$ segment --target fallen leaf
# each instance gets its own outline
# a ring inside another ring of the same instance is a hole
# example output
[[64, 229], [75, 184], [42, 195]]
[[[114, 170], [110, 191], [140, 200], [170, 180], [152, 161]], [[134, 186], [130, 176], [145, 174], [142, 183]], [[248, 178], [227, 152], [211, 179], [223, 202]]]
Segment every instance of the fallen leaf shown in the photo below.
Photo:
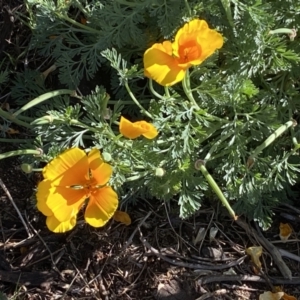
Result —
[[120, 222], [128, 226], [129, 225], [131, 224], [131, 219], [129, 215], [125, 212], [121, 211], [116, 211], [113, 217], [114, 220], [118, 222]]
[[296, 297], [289, 295], [285, 293], [284, 294], [281, 299], [284, 300], [297, 300]]
[[46, 79], [48, 75], [52, 72], [56, 70], [56, 68], [57, 68], [55, 64], [53, 64], [53, 65], [48, 68], [48, 69], [41, 73], [41, 76], [44, 78], [42, 79]]
[[12, 128], [8, 128], [7, 131], [8, 134], [19, 134], [19, 130], [16, 130]]
[[0, 131], [3, 131], [7, 133], [8, 134], [12, 134], [10, 135], [15, 134], [19, 134], [19, 131], [12, 128], [0, 125]]
[[81, 24], [86, 25], [87, 21], [87, 19], [85, 19], [85, 18], [81, 16], [80, 18], [80, 22]]
[[261, 268], [261, 263], [259, 259], [262, 254], [262, 247], [260, 246], [257, 247], [253, 246], [255, 247], [250, 247], [246, 249], [246, 254], [248, 254], [250, 256], [251, 260], [253, 263], [255, 267], [255, 272], [258, 273], [258, 272]]
[[233, 268], [232, 267], [226, 271], [223, 272], [223, 275], [237, 275], [237, 274]]
[[218, 232], [218, 228], [214, 227], [211, 227], [209, 232], [209, 236], [210, 242], [214, 241], [217, 233]]
[[259, 300], [280, 300], [284, 294], [283, 292], [271, 293], [273, 292], [267, 291], [269, 292], [265, 292], [259, 296]]
[[205, 238], [206, 232], [204, 227], [200, 227], [198, 231], [197, 235], [195, 239], [193, 239], [193, 243], [195, 246]]
[[280, 239], [284, 242], [286, 242], [290, 236], [292, 232], [293, 231], [291, 226], [287, 223], [280, 223], [279, 230], [280, 228], [280, 232], [279, 235]]
[[[285, 293], [284, 294], [281, 299], [282, 300], [298, 300], [293, 296], [289, 295]], [[275, 286], [274, 289], [276, 292], [283, 292], [282, 288], [279, 286]]]

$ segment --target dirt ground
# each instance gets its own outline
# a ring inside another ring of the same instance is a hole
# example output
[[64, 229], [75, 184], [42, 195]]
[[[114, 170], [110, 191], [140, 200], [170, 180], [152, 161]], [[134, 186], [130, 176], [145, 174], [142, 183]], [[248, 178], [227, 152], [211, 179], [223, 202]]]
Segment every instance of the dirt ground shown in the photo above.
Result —
[[[75, 230], [64, 234], [55, 234], [48, 231], [45, 225], [45, 218], [36, 210], [33, 196], [37, 177], [29, 177], [20, 170], [18, 158], [0, 160], [0, 177], [4, 184], [0, 191], [1, 210], [0, 215], [0, 288], [2, 299], [130, 299], [188, 300], [217, 299], [258, 299], [258, 295], [279, 285], [289, 294], [300, 299], [300, 254], [299, 233], [300, 225], [299, 208], [283, 206], [275, 214], [273, 226], [266, 232], [262, 232], [252, 224], [245, 223], [254, 232], [254, 236], [224, 215], [221, 207], [204, 207], [190, 220], [182, 220], [178, 218], [178, 208], [175, 201], [165, 204], [138, 198], [134, 206], [128, 206], [127, 210], [132, 219], [132, 225], [126, 226], [112, 221], [102, 229], [95, 229], [85, 224], [81, 215]], [[260, 233], [275, 247], [269, 253], [265, 248], [262, 257], [262, 272], [257, 273], [253, 264], [245, 252], [246, 247], [260, 244]], [[279, 248], [295, 255], [284, 260], [293, 277], [291, 280], [284, 278], [272, 255]], [[289, 217], [295, 220], [289, 222], [295, 230], [287, 243], [281, 243], [278, 234], [278, 222], [286, 222]], [[21, 214], [25, 223], [24, 225], [12, 203], [14, 203]], [[7, 150], [1, 146], [1, 153]]]
[[[49, 232], [45, 225], [45, 218], [36, 210], [34, 192], [39, 176], [27, 175], [20, 170], [20, 162], [16, 157], [0, 161], [0, 299], [63, 299], [144, 300], [148, 299], [169, 300], [236, 299], [258, 299], [258, 295], [279, 285], [288, 294], [300, 300], [300, 201], [294, 202], [293, 206], [283, 205], [274, 212], [274, 223], [268, 231], [262, 232], [253, 222], [249, 223], [241, 217], [236, 223], [227, 217], [222, 207], [216, 202], [207, 201], [196, 215], [186, 221], [178, 218], [179, 211], [176, 200], [166, 203], [141, 198], [135, 199], [135, 205], [125, 206], [133, 224], [127, 226], [111, 221], [104, 228], [95, 229], [85, 224], [81, 214], [77, 226], [73, 231], [63, 234], [56, 234]], [[11, 18], [11, 10], [23, 10], [21, 0], [12, 0], [5, 3], [0, 1], [0, 56], [6, 51], [13, 53], [21, 51], [28, 38], [21, 23]], [[263, 245], [262, 266], [261, 272], [257, 272], [254, 265], [245, 253], [246, 247]], [[280, 222], [289, 222], [294, 231], [287, 243], [282, 243], [278, 235]], [[0, 154], [15, 148], [13, 144], [0, 142]], [[1, 91], [1, 103], [9, 98], [9, 90]], [[23, 37], [16, 42], [18, 34]]]

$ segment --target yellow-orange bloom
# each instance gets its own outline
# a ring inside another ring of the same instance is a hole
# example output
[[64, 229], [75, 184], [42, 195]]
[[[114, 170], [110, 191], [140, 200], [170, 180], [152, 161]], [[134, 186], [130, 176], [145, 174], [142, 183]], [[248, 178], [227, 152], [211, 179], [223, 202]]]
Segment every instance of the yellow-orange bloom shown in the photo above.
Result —
[[123, 117], [121, 117], [119, 127], [119, 129], [122, 135], [130, 139], [134, 139], [142, 135], [148, 139], [154, 139], [158, 134], [158, 132], [154, 125], [145, 121], [130, 122], [130, 121]]
[[216, 51], [216, 49], [220, 49], [223, 44], [223, 36], [214, 30], [209, 28], [207, 23], [203, 20], [195, 19], [185, 24], [177, 33], [174, 42], [166, 41], [162, 43], [156, 43], [144, 53], [144, 75], [151, 78], [163, 86], [171, 86], [183, 79], [186, 71], [189, 67], [201, 64], [206, 59]]
[[107, 185], [112, 173], [112, 167], [103, 161], [98, 149], [91, 150], [88, 155], [82, 150], [77, 147], [67, 150], [57, 157], [44, 167], [43, 172], [44, 180], [39, 183], [37, 191], [37, 208], [47, 217], [46, 224], [50, 231], [57, 232], [64, 232], [72, 229], [76, 224], [77, 214], [84, 204], [86, 199], [89, 199], [85, 212], [85, 219], [87, 223], [94, 227], [99, 227], [104, 226], [109, 219], [114, 215], [118, 205], [118, 198], [116, 193], [111, 187]]

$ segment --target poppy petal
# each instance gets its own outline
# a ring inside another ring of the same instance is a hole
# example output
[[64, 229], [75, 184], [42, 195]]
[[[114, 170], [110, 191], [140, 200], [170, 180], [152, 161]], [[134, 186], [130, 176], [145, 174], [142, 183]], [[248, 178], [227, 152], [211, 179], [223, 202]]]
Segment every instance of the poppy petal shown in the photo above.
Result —
[[62, 233], [70, 230], [74, 228], [76, 224], [76, 215], [70, 219], [63, 222], [58, 221], [54, 216], [48, 216], [46, 220], [46, 224], [49, 230], [56, 233]]
[[211, 31], [208, 38], [204, 38], [201, 36], [198, 37], [198, 43], [201, 45], [202, 49], [202, 53], [201, 57], [202, 61], [206, 59], [213, 54], [216, 50], [221, 48], [223, 45], [223, 39], [222, 35], [217, 32], [213, 30], [211, 30]]
[[127, 226], [131, 224], [131, 219], [128, 213], [125, 213], [127, 212], [117, 210], [114, 215], [113, 218], [115, 221], [120, 222]]
[[[194, 19], [183, 26], [177, 33], [173, 44], [173, 48], [174, 54], [181, 58], [181, 64], [183, 59], [182, 54], [183, 50], [190, 52], [188, 56], [188, 61], [193, 65], [198, 65], [211, 55], [217, 50], [215, 49], [220, 49], [223, 45], [223, 39], [222, 35], [215, 30], [210, 29], [206, 21], [197, 19]], [[196, 44], [192, 44], [194, 40]]]
[[178, 66], [178, 59], [171, 54], [173, 53], [169, 50], [173, 47], [170, 41], [166, 41], [162, 44], [155, 44], [144, 53], [144, 72], [145, 76], [151, 78], [163, 86], [170, 86], [180, 81], [184, 78], [185, 73], [185, 69]]
[[94, 227], [101, 227], [105, 225], [110, 218], [112, 218], [118, 206], [118, 197], [115, 191], [111, 187], [107, 186], [97, 190], [91, 195], [87, 206], [85, 212], [85, 219], [87, 223]]
[[37, 206], [38, 210], [44, 214], [45, 216], [49, 216], [53, 215], [53, 213], [49, 206], [46, 203], [47, 200], [50, 194], [51, 185], [51, 181], [49, 180], [43, 180], [38, 184], [36, 197], [37, 199]]
[[130, 121], [125, 118], [121, 116], [120, 122], [119, 129], [122, 135], [128, 138], [133, 139], [134, 139], [142, 135], [147, 138], [151, 139], [155, 138], [158, 134], [158, 132], [154, 125], [145, 121], [130, 122]]
[[67, 150], [55, 158], [43, 168], [43, 175], [45, 179], [48, 179], [54, 182], [58, 185], [64, 186], [75, 185], [75, 184], [79, 185], [85, 183], [88, 178], [88, 161], [87, 156], [84, 151], [78, 148], [72, 148]]
[[134, 139], [142, 135], [144, 131], [139, 127], [141, 126], [136, 126], [136, 125], [125, 118], [121, 116], [119, 127], [120, 133], [127, 138]]
[[95, 148], [90, 151], [88, 155], [89, 165], [90, 170], [92, 174], [93, 179], [94, 178], [98, 185], [105, 185], [109, 180], [112, 174], [113, 170], [111, 166], [103, 161], [99, 150]]
[[154, 139], [158, 134], [158, 132], [154, 125], [145, 121], [138, 121], [140, 122], [136, 122], [135, 124], [145, 130], [144, 131], [142, 134], [142, 135], [148, 139]]
[[[71, 218], [73, 215], [78, 213], [84, 203], [87, 196], [87, 192], [85, 189], [81, 189], [61, 187], [51, 187], [47, 192], [48, 194], [47, 198], [37, 198], [37, 207], [44, 215], [49, 215], [49, 211], [51, 211], [53, 215], [57, 218], [59, 222], [63, 222]], [[42, 195], [43, 190], [42, 189], [36, 196]]]

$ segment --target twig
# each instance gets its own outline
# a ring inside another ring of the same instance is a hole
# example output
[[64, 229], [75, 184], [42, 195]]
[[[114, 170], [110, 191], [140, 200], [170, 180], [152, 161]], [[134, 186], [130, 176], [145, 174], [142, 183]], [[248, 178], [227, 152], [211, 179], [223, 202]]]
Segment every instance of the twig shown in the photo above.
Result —
[[[236, 282], [245, 281], [257, 282], [266, 283], [265, 279], [261, 278], [260, 276], [252, 275], [221, 275], [219, 276], [213, 275], [211, 276], [207, 276], [200, 278], [197, 282], [200, 286], [206, 284], [218, 282], [227, 282], [238, 281]], [[271, 282], [275, 285], [299, 285], [300, 283], [300, 277], [295, 277], [291, 279], [273, 278], [269, 278]]]
[[33, 235], [30, 231], [21, 213], [15, 203], [11, 195], [3, 182], [1, 178], [0, 179], [0, 184], [2, 188], [8, 197], [15, 209], [18, 215], [26, 230], [29, 237], [32, 237]]
[[47, 244], [35, 228], [29, 223], [28, 223], [33, 231], [38, 237], [41, 241], [45, 247], [49, 254], [52, 262], [52, 268], [57, 272], [58, 272], [59, 275], [60, 273], [60, 272], [57, 267], [54, 259], [53, 254], [49, 248]]
[[148, 243], [145, 238], [141, 237], [140, 239], [143, 245], [155, 255], [173, 265], [193, 269], [215, 270], [218, 270], [227, 269], [234, 266], [238, 265], [242, 263], [246, 257], [247, 256], [244, 256], [234, 261], [227, 264], [220, 264], [218, 265], [214, 264], [210, 265], [206, 264], [186, 263], [175, 259], [171, 259], [162, 254]]
[[144, 223], [150, 216], [152, 213], [152, 211], [149, 211], [148, 213], [142, 220], [135, 229], [123, 247], [121, 252], [124, 252], [127, 247], [129, 247], [129, 246], [132, 242], [133, 238], [136, 233]]
[[225, 289], [220, 289], [209, 293], [206, 293], [200, 297], [195, 300], [201, 300], [210, 299], [214, 298], [212, 299], [218, 299], [214, 297], [220, 297], [222, 295], [226, 294], [228, 291]]
[[281, 205], [289, 208], [295, 211], [295, 212], [300, 214], [300, 209], [298, 209], [295, 207], [289, 204], [285, 203], [281, 203]]
[[300, 256], [294, 254], [287, 251], [283, 249], [279, 249], [281, 248], [278, 249], [282, 256], [285, 257], [289, 258], [296, 261], [300, 262]]

